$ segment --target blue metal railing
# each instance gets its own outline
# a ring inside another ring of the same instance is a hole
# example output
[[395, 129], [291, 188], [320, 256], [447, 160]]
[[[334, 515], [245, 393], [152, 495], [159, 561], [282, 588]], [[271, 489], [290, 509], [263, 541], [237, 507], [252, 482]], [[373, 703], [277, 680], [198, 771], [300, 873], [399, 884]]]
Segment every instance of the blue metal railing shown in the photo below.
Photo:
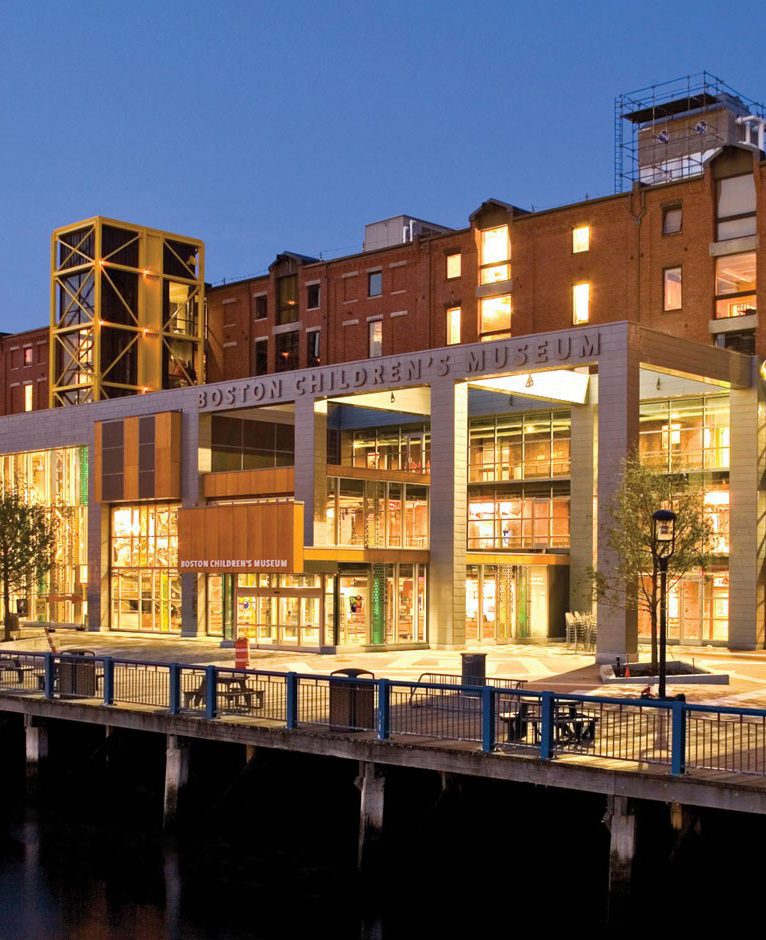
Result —
[[334, 731], [367, 732], [382, 741], [404, 737], [472, 743], [486, 752], [529, 753], [545, 760], [575, 755], [662, 765], [676, 776], [695, 769], [766, 776], [766, 709], [727, 707], [650, 699], [620, 698], [532, 691], [512, 679], [513, 685], [456, 685], [453, 676], [442, 682], [372, 679], [187, 664], [126, 660], [104, 656], [0, 651], [0, 691], [25, 696], [83, 700], [114, 707], [127, 705], [212, 720], [232, 716], [283, 723], [287, 728], [316, 727]]

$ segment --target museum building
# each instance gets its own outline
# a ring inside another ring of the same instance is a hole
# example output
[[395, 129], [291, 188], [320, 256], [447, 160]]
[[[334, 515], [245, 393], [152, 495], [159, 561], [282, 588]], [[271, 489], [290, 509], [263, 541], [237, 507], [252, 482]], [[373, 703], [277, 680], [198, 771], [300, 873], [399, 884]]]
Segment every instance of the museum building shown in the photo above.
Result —
[[[708, 86], [624, 109], [636, 141], [632, 186], [611, 196], [534, 213], [488, 199], [459, 231], [404, 215], [367, 226], [363, 251], [330, 261], [284, 251], [263, 275], [213, 287], [204, 284], [204, 244], [197, 239], [99, 217], [63, 227], [52, 234], [51, 327], [4, 338], [3, 383], [7, 415], [0, 419], [0, 475], [56, 515], [57, 539], [49, 576], [11, 599], [22, 621], [161, 635], [248, 637], [254, 647], [332, 652], [356, 649], [446, 648], [561, 639], [567, 611], [593, 610], [586, 570], [613, 564], [607, 539], [599, 537], [627, 455], [635, 449], [651, 467], [701, 480], [714, 535], [711, 564], [672, 587], [667, 606], [672, 640], [747, 649], [764, 645], [764, 337], [758, 322], [759, 235], [766, 216], [762, 113], [741, 98]], [[638, 613], [600, 604], [596, 613], [598, 659], [632, 654], [647, 627]]]

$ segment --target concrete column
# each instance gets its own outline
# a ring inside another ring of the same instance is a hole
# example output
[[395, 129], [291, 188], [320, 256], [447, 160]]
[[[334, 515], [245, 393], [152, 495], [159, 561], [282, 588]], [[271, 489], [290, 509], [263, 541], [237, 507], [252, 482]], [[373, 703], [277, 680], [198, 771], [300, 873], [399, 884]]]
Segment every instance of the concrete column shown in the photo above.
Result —
[[167, 831], [172, 830], [176, 824], [181, 794], [188, 780], [189, 764], [189, 749], [185, 740], [174, 735], [167, 735], [164, 800], [163, 828]]
[[[619, 487], [625, 458], [636, 448], [638, 440], [640, 386], [640, 366], [638, 350], [630, 345], [627, 329], [620, 342], [613, 342], [609, 350], [603, 350], [599, 362], [598, 403], [598, 477], [597, 484], [598, 506], [597, 570], [607, 573], [613, 570], [616, 563], [616, 555], [609, 546], [605, 531], [610, 521], [610, 506]], [[599, 602], [597, 612], [597, 662], [613, 662], [619, 656], [624, 662], [627, 657], [635, 659], [637, 652], [637, 612]]]
[[326, 500], [327, 432], [327, 402], [315, 402], [307, 397], [295, 401], [295, 499], [304, 503], [304, 545], [325, 545]]
[[87, 591], [88, 615], [88, 631], [97, 631], [108, 629], [110, 621], [109, 604], [109, 531], [110, 521], [109, 507], [95, 501], [94, 448], [92, 442], [88, 449], [88, 459], [90, 471], [88, 483], [87, 537], [88, 581]]
[[467, 517], [467, 475], [468, 389], [466, 383], [456, 384], [449, 376], [432, 381], [431, 387], [431, 462], [430, 517], [429, 626], [429, 638], [431, 646], [444, 649], [459, 648], [465, 644], [465, 584]]
[[[200, 417], [196, 410], [182, 413], [181, 447], [182, 451], [181, 482], [182, 506], [186, 508], [193, 508], [199, 505], [200, 482], [199, 459], [200, 433]], [[183, 637], [196, 637], [205, 633], [205, 619], [204, 592], [202, 598], [202, 604], [198, 604], [198, 582], [205, 577], [187, 572], [181, 574], [181, 629]]]
[[608, 891], [608, 921], [610, 925], [626, 922], [629, 914], [632, 873], [636, 847], [636, 823], [633, 809], [626, 797], [610, 795], [607, 799], [607, 809], [605, 820], [610, 832], [609, 886]]
[[[573, 405], [571, 409], [571, 443], [570, 447], [571, 475], [570, 500], [570, 566], [569, 609], [588, 613], [593, 606], [592, 587], [586, 576], [587, 569], [594, 566], [595, 558], [594, 515], [595, 479], [596, 453], [595, 412], [593, 404], [588, 403], [581, 405]], [[593, 376], [589, 382], [594, 383], [597, 379]]]
[[48, 729], [43, 720], [28, 715], [24, 717], [25, 733], [26, 771], [26, 780], [27, 792], [30, 797], [34, 797], [38, 795], [45, 778], [46, 766], [48, 755]]
[[729, 647], [735, 649], [763, 648], [765, 615], [764, 596], [764, 580], [766, 529], [766, 493], [763, 481], [766, 470], [764, 397], [754, 358], [753, 363], [753, 386], [748, 389], [732, 389], [730, 395], [730, 532], [729, 585]]
[[358, 870], [363, 877], [370, 878], [380, 869], [383, 831], [385, 778], [383, 766], [372, 763], [365, 762], [360, 764], [360, 773], [358, 784], [361, 791], [358, 851]]

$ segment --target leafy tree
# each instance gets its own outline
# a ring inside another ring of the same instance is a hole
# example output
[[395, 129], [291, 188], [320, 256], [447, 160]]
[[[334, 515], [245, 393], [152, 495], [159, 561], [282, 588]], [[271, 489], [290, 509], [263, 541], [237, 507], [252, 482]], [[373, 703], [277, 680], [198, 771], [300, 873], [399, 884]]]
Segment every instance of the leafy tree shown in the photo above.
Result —
[[56, 525], [49, 510], [40, 504], [30, 502], [22, 488], [0, 489], [0, 581], [2, 585], [5, 618], [4, 623], [4, 637], [6, 641], [11, 639], [11, 622], [10, 599], [11, 593], [23, 589], [33, 580], [39, 581], [48, 574], [50, 570], [56, 532]]
[[642, 463], [635, 451], [624, 462], [620, 485], [599, 529], [599, 538], [604, 539], [617, 558], [614, 569], [603, 571], [591, 568], [587, 574], [597, 600], [622, 609], [643, 609], [649, 613], [651, 628], [651, 664], [656, 671], [658, 657], [659, 585], [652, 554], [652, 531], [653, 513], [660, 508], [671, 508], [677, 515], [675, 531], [675, 551], [668, 564], [667, 587], [669, 591], [686, 575], [694, 571], [704, 571], [708, 564], [712, 545], [712, 523], [705, 509], [702, 480], [685, 475], [664, 473]]

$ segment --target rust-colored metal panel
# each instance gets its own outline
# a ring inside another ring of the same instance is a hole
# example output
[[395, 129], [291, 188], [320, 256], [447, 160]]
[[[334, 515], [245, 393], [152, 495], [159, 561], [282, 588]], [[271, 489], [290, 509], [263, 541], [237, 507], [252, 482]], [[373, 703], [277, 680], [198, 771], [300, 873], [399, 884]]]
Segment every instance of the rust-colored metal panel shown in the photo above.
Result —
[[139, 467], [139, 417], [129, 417], [124, 419], [124, 487], [123, 500], [128, 501], [137, 501], [139, 494], [139, 483], [138, 479]]
[[181, 499], [181, 412], [164, 412], [156, 415], [155, 436], [155, 499]]
[[303, 571], [303, 504], [294, 502], [205, 507], [179, 510], [179, 562], [181, 569], [213, 572], [230, 571], [261, 571], [291, 573]]
[[242, 496], [290, 495], [294, 493], [294, 467], [283, 467], [274, 469], [231, 471], [223, 471], [208, 473], [203, 476], [203, 493], [206, 499]]

